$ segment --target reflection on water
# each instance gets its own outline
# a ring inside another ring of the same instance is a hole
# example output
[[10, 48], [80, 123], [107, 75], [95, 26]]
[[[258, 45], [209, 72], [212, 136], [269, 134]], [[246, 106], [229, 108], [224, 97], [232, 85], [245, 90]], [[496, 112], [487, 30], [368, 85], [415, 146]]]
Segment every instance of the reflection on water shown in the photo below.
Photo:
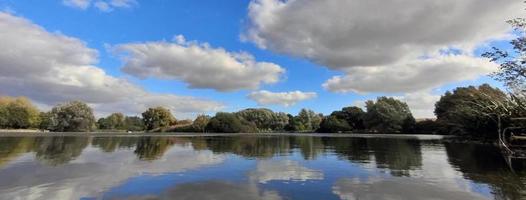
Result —
[[77, 136], [37, 137], [0, 137], [0, 199], [521, 199], [526, 198], [526, 162], [514, 161], [512, 171], [496, 147], [484, 145], [445, 143], [438, 139], [426, 140], [415, 137], [396, 138], [376, 137], [361, 138], [357, 137], [267, 136], [240, 135], [236, 136], [182, 137], [99, 137]]

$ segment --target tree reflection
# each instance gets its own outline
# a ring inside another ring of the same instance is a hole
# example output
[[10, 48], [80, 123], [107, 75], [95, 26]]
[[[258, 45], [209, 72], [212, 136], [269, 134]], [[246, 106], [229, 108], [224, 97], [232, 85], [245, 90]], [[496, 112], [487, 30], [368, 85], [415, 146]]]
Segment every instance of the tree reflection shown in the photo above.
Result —
[[176, 140], [175, 138], [159, 137], [139, 137], [136, 146], [134, 153], [136, 154], [139, 159], [146, 160], [154, 160], [160, 158], [169, 148], [175, 144]]
[[31, 150], [33, 145], [34, 139], [33, 137], [0, 137], [0, 168], [4, 166], [6, 164], [13, 159], [17, 157], [21, 154], [32, 151]]
[[62, 136], [58, 136], [54, 137], [39, 137], [35, 138], [33, 145], [33, 151], [36, 152], [36, 158], [42, 161], [47, 164], [55, 166], [57, 165], [64, 164], [72, 160], [81, 154], [83, 149], [87, 147], [89, 143], [89, 137], [75, 136], [68, 136], [70, 137]]
[[461, 171], [464, 177], [478, 183], [488, 184], [492, 190], [497, 199], [523, 199], [526, 195], [526, 187], [524, 178], [520, 178], [526, 176], [526, 161], [522, 160], [514, 160], [513, 165], [515, 172], [515, 174], [511, 169], [497, 147], [488, 145], [466, 144], [462, 144], [446, 143], [445, 146], [450, 163]]
[[323, 140], [325, 144], [341, 157], [357, 163], [369, 163], [374, 160], [378, 168], [384, 168], [389, 169], [392, 175], [397, 176], [409, 176], [409, 171], [421, 168], [422, 164], [421, 145], [419, 140], [415, 139], [404, 139], [382, 138], [348, 138], [328, 137]]
[[118, 149], [131, 149], [135, 147], [138, 142], [138, 138], [136, 137], [94, 137], [92, 141], [92, 145], [99, 148], [105, 152], [113, 152]]

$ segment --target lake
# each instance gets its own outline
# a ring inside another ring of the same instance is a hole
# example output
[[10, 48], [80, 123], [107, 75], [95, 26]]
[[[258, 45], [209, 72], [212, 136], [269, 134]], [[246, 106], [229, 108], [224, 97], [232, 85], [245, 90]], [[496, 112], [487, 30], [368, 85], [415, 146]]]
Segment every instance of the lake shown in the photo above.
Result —
[[274, 135], [172, 136], [46, 136], [0, 137], [0, 199], [12, 200], [21, 199], [132, 199], [136, 200], [165, 199], [322, 199], [346, 199], [350, 200], [385, 199], [526, 199], [526, 163], [520, 160], [513, 160], [510, 167], [497, 148], [487, 145], [445, 142], [436, 136], [406, 136], [402, 137], [384, 136], [353, 137]]

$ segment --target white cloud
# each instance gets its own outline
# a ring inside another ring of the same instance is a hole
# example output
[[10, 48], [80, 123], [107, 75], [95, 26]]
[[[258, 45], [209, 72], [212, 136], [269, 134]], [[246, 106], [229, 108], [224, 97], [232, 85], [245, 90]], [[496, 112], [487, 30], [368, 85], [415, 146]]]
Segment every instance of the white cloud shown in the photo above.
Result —
[[92, 1], [94, 0], [63, 0], [63, 4], [67, 6], [85, 10], [92, 6], [103, 12], [110, 12], [114, 10], [114, 8], [129, 8], [138, 4], [136, 0], [98, 0], [94, 2]]
[[86, 9], [90, 6], [91, 2], [91, 0], [64, 0], [62, 1], [64, 5], [76, 8], [85, 10]]
[[[508, 19], [523, 16], [523, 1], [466, 0], [462, 1], [452, 0], [406, 0], [394, 1], [370, 0], [366, 2], [358, 0], [336, 1], [279, 0], [253, 0], [249, 7], [249, 22], [248, 27], [240, 38], [252, 42], [262, 48], [285, 54], [304, 58], [329, 68], [345, 72], [346, 76], [336, 76], [327, 81], [323, 86], [331, 91], [344, 92], [411, 92], [439, 87], [447, 83], [476, 78], [493, 70], [494, 64], [488, 64], [486, 60], [473, 57], [474, 49], [488, 41], [502, 39], [509, 36], [509, 26], [504, 22]], [[444, 55], [440, 52], [449, 49], [458, 49], [457, 56]]]
[[170, 94], [156, 94], [150, 93], [124, 79], [111, 76], [107, 74], [100, 68], [93, 65], [97, 62], [97, 51], [89, 48], [81, 40], [63, 35], [49, 32], [25, 19], [8, 14], [0, 12], [0, 40], [0, 48], [5, 50], [0, 52], [0, 94], [16, 96], [27, 96], [41, 104], [51, 105], [65, 101], [74, 100], [86, 101], [94, 106], [98, 112], [123, 112], [129, 114], [134, 114], [149, 106], [161, 105], [170, 107], [175, 114], [189, 114], [220, 110], [223, 105], [217, 102]]
[[220, 48], [214, 48], [205, 43], [191, 42], [185, 41], [184, 37], [179, 35], [175, 37], [175, 43], [165, 42], [155, 42], [128, 44], [118, 45], [115, 49], [119, 52], [127, 53], [123, 58], [124, 63], [123, 71], [129, 74], [142, 78], [152, 77], [164, 79], [179, 80], [186, 82], [190, 88], [209, 88], [221, 91], [231, 91], [243, 89], [257, 89], [261, 84], [265, 83], [269, 84], [278, 82], [280, 75], [286, 71], [276, 64], [265, 62], [256, 62], [250, 53], [232, 53]]
[[427, 89], [436, 88], [451, 82], [457, 82], [465, 80], [475, 79], [482, 75], [486, 75], [494, 71], [498, 68], [497, 64], [489, 62], [486, 58], [475, 58], [470, 56], [460, 55], [450, 55], [448, 56], [440, 56], [423, 60], [418, 60], [385, 66], [357, 67], [351, 68], [347, 70], [347, 75], [343, 76], [334, 76], [323, 84], [324, 88], [330, 91], [337, 92], [356, 92], [360, 93], [373, 92], [412, 92]]
[[259, 160], [256, 169], [248, 174], [250, 180], [256, 181], [260, 183], [266, 183], [270, 181], [276, 180], [287, 181], [298, 181], [317, 180], [321, 180], [325, 177], [321, 171], [311, 169], [301, 166], [298, 162], [289, 160], [274, 161], [270, 160]]
[[105, 12], [109, 12], [113, 10], [112, 9], [108, 3], [103, 1], [98, 1], [94, 3], [94, 6], [101, 11]]
[[282, 105], [288, 107], [296, 104], [301, 101], [308, 100], [317, 97], [317, 94], [314, 92], [290, 91], [292, 92], [280, 92], [276, 93], [264, 90], [257, 91], [251, 92], [247, 97], [255, 101], [260, 105]]
[[434, 106], [436, 102], [440, 99], [440, 95], [435, 95], [430, 92], [426, 91], [420, 91], [418, 92], [407, 93], [403, 95], [405, 96], [397, 97], [397, 98], [407, 103], [414, 117], [418, 119], [419, 118], [435, 118], [434, 111]]

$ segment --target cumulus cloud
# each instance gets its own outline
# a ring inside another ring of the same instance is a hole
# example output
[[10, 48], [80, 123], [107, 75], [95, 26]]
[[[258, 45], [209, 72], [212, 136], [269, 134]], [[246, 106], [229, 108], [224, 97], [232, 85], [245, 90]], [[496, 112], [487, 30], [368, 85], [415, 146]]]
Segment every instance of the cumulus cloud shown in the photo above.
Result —
[[422, 60], [418, 60], [385, 66], [358, 67], [350, 68], [345, 76], [334, 76], [323, 84], [324, 88], [330, 91], [337, 92], [356, 92], [360, 93], [373, 92], [411, 92], [439, 87], [447, 83], [475, 79], [482, 75], [486, 75], [496, 70], [498, 65], [490, 62], [484, 58], [476, 58], [464, 55], [451, 55], [447, 56], [442, 56]]
[[440, 95], [435, 95], [428, 91], [420, 91], [418, 92], [413, 92], [404, 94], [404, 96], [396, 97], [397, 98], [407, 103], [410, 108], [412, 113], [415, 118], [433, 118], [435, 117], [434, 112], [434, 106], [436, 102], [440, 99]]
[[317, 97], [317, 94], [314, 92], [290, 91], [292, 92], [279, 92], [277, 93], [264, 90], [257, 91], [251, 92], [247, 97], [255, 101], [260, 105], [280, 105], [288, 107], [296, 104], [301, 101], [312, 99]]
[[281, 74], [286, 70], [275, 64], [266, 62], [256, 62], [252, 55], [245, 53], [233, 53], [221, 48], [214, 48], [205, 43], [191, 42], [185, 41], [184, 37], [180, 35], [175, 37], [175, 42], [155, 42], [128, 44], [119, 45], [114, 48], [118, 51], [126, 54], [123, 58], [124, 66], [122, 70], [126, 73], [142, 78], [152, 77], [164, 79], [185, 81], [189, 86], [189, 88], [209, 88], [221, 91], [231, 91], [243, 89], [257, 89], [261, 84], [265, 83], [269, 84], [278, 82]]
[[[486, 61], [473, 56], [474, 49], [489, 41], [509, 37], [509, 26], [504, 22], [508, 19], [523, 15], [522, 1], [467, 0], [463, 1], [451, 0], [436, 1], [432, 0], [411, 0], [391, 1], [375, 0], [364, 2], [359, 0], [339, 1], [277, 0], [253, 0], [250, 4], [248, 13], [249, 21], [248, 27], [241, 36], [242, 40], [250, 41], [262, 48], [285, 54], [305, 58], [328, 68], [345, 72], [346, 76], [335, 76], [323, 85], [331, 91], [346, 92], [411, 92], [440, 86], [446, 83], [467, 79], [472, 79], [491, 71], [493, 66]], [[441, 55], [441, 50], [457, 49], [459, 56]]]
[[92, 6], [103, 12], [109, 12], [114, 10], [114, 8], [128, 8], [138, 4], [137, 1], [133, 0], [99, 0], [95, 1], [89, 0], [63, 0], [63, 4], [67, 6], [80, 9], [85, 10]]
[[116, 111], [133, 114], [144, 108], [157, 105], [170, 107], [174, 113], [188, 114], [215, 111], [222, 107], [221, 103], [184, 96], [178, 96], [171, 94], [155, 94], [146, 91], [142, 88], [124, 79], [108, 75], [105, 71], [93, 65], [97, 62], [97, 51], [89, 48], [81, 40], [63, 35], [49, 32], [25, 19], [8, 14], [0, 12], [0, 42], [0, 48], [5, 50], [0, 52], [0, 94], [16, 96], [27, 96], [41, 104], [51, 105], [70, 100], [81, 100], [91, 104], [101, 112]]

